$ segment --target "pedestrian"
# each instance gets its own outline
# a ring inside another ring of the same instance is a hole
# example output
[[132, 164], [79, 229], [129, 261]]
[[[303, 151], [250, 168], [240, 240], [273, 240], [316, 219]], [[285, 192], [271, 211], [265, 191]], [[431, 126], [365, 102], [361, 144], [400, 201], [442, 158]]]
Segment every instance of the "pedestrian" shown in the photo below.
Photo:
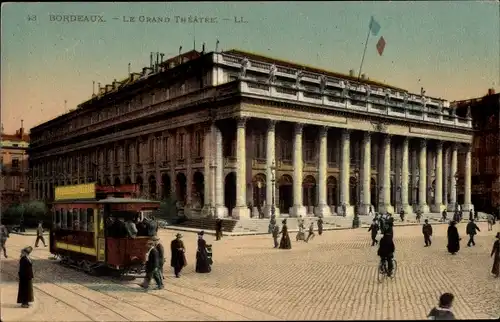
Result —
[[470, 209], [469, 214], [469, 221], [475, 220], [474, 219], [474, 213], [472, 209]]
[[29, 246], [21, 250], [21, 256], [19, 262], [19, 270], [18, 274], [19, 280], [19, 286], [18, 290], [17, 303], [22, 305], [20, 306], [24, 308], [28, 308], [30, 303], [34, 301], [33, 283], [32, 281], [34, 277], [32, 265], [32, 261], [30, 257], [33, 248]]
[[469, 223], [468, 223], [466, 227], [466, 232], [468, 236], [469, 234], [469, 240], [467, 244], [468, 247], [471, 247], [471, 245], [475, 246], [474, 236], [477, 234], [477, 231], [481, 232], [480, 231], [480, 230], [476, 224], [475, 225], [474, 219], [471, 219]]
[[308, 235], [305, 241], [308, 242], [311, 238], [311, 240], [314, 239], [315, 235], [314, 230], [314, 222], [311, 222], [309, 228]]
[[37, 235], [35, 243], [35, 247], [39, 247], [38, 245], [39, 241], [43, 241], [42, 242], [44, 246], [44, 247], [48, 247], [47, 246], [44, 239], [43, 234], [44, 230], [43, 227], [43, 223], [44, 222], [40, 221], [37, 228]]
[[417, 210], [416, 217], [417, 224], [418, 223], [420, 223], [422, 214], [420, 210]]
[[478, 212], [475, 208], [474, 210], [474, 220], [477, 221], [479, 219]]
[[274, 248], [278, 248], [279, 244], [278, 241], [279, 233], [280, 235], [279, 226], [276, 224], [275, 224], [272, 231], [272, 235], [274, 243]]
[[164, 252], [164, 248], [162, 244], [161, 245], [161, 240], [156, 236], [151, 239], [155, 242], [156, 248], [157, 252], [158, 250], [159, 262], [159, 271], [160, 275], [164, 280], [164, 275], [163, 271], [165, 260]]
[[207, 244], [203, 237], [204, 237], [204, 231], [202, 231], [198, 233], [197, 251], [196, 256], [196, 262], [195, 271], [198, 273], [210, 273], [211, 271], [212, 260], [209, 256], [207, 249]]
[[344, 202], [342, 205], [342, 211], [343, 217], [346, 217], [346, 208], [347, 210], [346, 205]]
[[488, 231], [489, 231], [493, 230], [493, 226], [495, 223], [495, 216], [494, 218], [493, 214], [488, 214]]
[[371, 204], [369, 207], [369, 215], [373, 215], [373, 207]]
[[405, 218], [405, 213], [403, 209], [401, 209], [400, 214], [400, 218], [403, 223]]
[[323, 219], [320, 217], [317, 222], [318, 230], [318, 235], [320, 235], [321, 237], [323, 230]]
[[447, 214], [446, 210], [443, 210], [442, 215], [442, 221], [445, 222], [446, 222], [447, 218]]
[[451, 310], [452, 304], [454, 299], [454, 295], [450, 293], [445, 293], [440, 296], [438, 306], [433, 308], [428, 314], [428, 318], [432, 320], [454, 320], [456, 319], [454, 315]]
[[499, 231], [496, 235], [496, 240], [493, 245], [493, 248], [490, 256], [494, 258], [493, 262], [492, 273], [497, 279], [500, 275], [500, 233]]
[[370, 232], [371, 230], [371, 234], [372, 244], [371, 246], [375, 246], [378, 242], [378, 241], [376, 238], [377, 235], [379, 230], [379, 226], [377, 222], [377, 219], [373, 219], [373, 221], [368, 230]]
[[456, 221], [451, 221], [448, 228], [447, 233], [448, 244], [447, 245], [448, 252], [454, 255], [460, 250], [460, 242], [461, 238], [459, 236], [458, 230], [456, 226]]
[[179, 233], [176, 234], [176, 239], [174, 239], [171, 243], [171, 267], [173, 267], [176, 278], [179, 278], [182, 270], [186, 265], [187, 263], [185, 256], [185, 248], [182, 239], [182, 235]]
[[428, 223], [428, 219], [425, 219], [424, 224], [422, 227], [422, 232], [424, 236], [425, 247], [428, 247], [432, 245], [431, 237], [433, 233], [433, 229], [431, 225]]
[[215, 226], [216, 234], [216, 241], [221, 240], [222, 236], [222, 229], [223, 223], [221, 219], [219, 218], [217, 218], [216, 221], [216, 228]]
[[4, 257], [7, 258], [8, 258], [6, 251], [6, 242], [9, 237], [9, 232], [6, 226], [1, 223], [0, 224], [0, 242]]
[[281, 238], [279, 248], [282, 249], [290, 249], [292, 248], [291, 243], [291, 241], [288, 233], [287, 222], [285, 218], [282, 222], [283, 225], [280, 233], [282, 237]]
[[149, 249], [146, 258], [147, 258], [146, 265], [146, 276], [143, 282], [140, 286], [147, 290], [149, 287], [152, 277], [155, 281], [158, 289], [164, 289], [162, 278], [159, 270], [160, 266], [160, 257], [154, 241], [150, 239], [147, 244]]

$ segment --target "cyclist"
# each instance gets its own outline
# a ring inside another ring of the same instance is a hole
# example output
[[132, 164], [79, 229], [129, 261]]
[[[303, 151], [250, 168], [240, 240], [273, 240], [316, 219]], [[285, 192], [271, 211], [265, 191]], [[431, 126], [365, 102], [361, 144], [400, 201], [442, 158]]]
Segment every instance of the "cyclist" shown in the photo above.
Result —
[[393, 237], [392, 233], [385, 232], [379, 243], [378, 255], [381, 259], [381, 265], [387, 267], [387, 273], [388, 277], [391, 277], [393, 272], [393, 261], [395, 249], [395, 246], [393, 241]]

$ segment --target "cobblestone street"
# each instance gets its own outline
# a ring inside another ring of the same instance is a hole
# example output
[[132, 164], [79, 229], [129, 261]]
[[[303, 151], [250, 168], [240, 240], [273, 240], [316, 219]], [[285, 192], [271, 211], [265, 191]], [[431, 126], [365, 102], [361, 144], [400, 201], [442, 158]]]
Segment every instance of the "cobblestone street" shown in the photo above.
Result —
[[[121, 321], [238, 320], [333, 319], [424, 319], [442, 292], [451, 292], [456, 296], [453, 310], [459, 319], [496, 318], [500, 317], [500, 281], [490, 274], [492, 260], [489, 256], [494, 238], [499, 226], [489, 233], [485, 223], [479, 223], [481, 231], [476, 239], [477, 247], [466, 247], [465, 223], [458, 226], [462, 239], [460, 252], [455, 257], [446, 252], [446, 225], [434, 225], [434, 239], [431, 247], [424, 249], [420, 226], [395, 227], [396, 256], [398, 268], [396, 277], [379, 283], [377, 279], [377, 264], [376, 247], [371, 247], [369, 233], [364, 229], [329, 231], [309, 242], [295, 242], [295, 234], [291, 234], [293, 250], [273, 250], [270, 236], [225, 237], [222, 241], [214, 241], [212, 236], [207, 236], [207, 241], [213, 244], [214, 264], [211, 274], [196, 274], [194, 270], [196, 233], [184, 233], [188, 263], [180, 279], [174, 278], [170, 270], [165, 271], [165, 289], [145, 292], [137, 285], [141, 280], [122, 282], [108, 278], [93, 277], [62, 266], [49, 259], [48, 248], [36, 248], [33, 253], [35, 276], [35, 302], [30, 309], [19, 309], [16, 303], [18, 254], [21, 247], [34, 244], [35, 237], [14, 235], [7, 241], [9, 259], [2, 261], [2, 321]], [[159, 233], [167, 250], [174, 232], [164, 230]], [[171, 255], [167, 252], [167, 267]]]

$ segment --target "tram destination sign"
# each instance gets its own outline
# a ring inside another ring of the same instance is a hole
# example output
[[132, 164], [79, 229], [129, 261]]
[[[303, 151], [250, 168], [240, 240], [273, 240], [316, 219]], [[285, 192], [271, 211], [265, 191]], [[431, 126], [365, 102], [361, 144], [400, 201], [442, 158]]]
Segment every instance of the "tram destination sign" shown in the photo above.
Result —
[[55, 200], [57, 201], [75, 199], [96, 199], [96, 183], [88, 183], [86, 184], [82, 184], [66, 186], [56, 187], [55, 190]]

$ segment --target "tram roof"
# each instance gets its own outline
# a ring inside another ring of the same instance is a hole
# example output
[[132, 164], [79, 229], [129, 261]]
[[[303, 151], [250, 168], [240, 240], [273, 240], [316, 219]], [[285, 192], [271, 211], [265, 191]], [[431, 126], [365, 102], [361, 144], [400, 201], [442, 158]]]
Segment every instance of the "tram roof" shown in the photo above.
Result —
[[125, 203], [130, 204], [153, 203], [159, 204], [159, 201], [150, 200], [146, 199], [128, 198], [122, 198], [111, 197], [104, 199], [77, 199], [59, 200], [55, 200], [52, 204], [68, 204], [72, 203], [95, 204], [123, 204]]

